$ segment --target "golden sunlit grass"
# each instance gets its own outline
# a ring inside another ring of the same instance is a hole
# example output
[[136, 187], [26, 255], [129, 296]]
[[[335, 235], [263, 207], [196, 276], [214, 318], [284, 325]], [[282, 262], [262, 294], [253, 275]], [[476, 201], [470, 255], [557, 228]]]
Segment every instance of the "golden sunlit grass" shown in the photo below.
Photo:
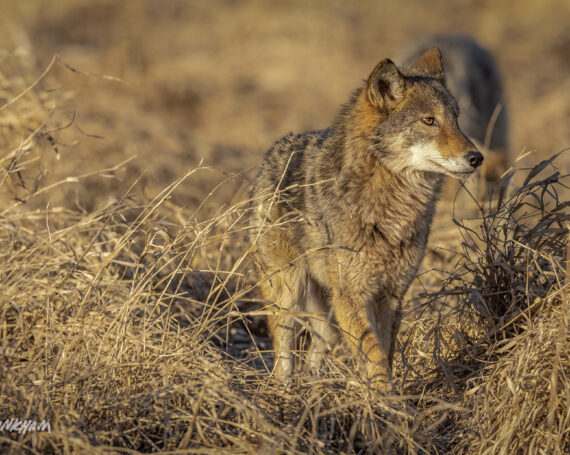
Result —
[[342, 345], [333, 352], [321, 377], [302, 375], [288, 388], [271, 377], [271, 349], [260, 314], [272, 307], [258, 300], [248, 255], [247, 200], [210, 212], [179, 206], [173, 200], [180, 187], [191, 185], [204, 167], [195, 167], [151, 198], [141, 196], [134, 178], [127, 191], [88, 211], [46, 202], [65, 185], [81, 185], [85, 179], [119, 178], [123, 165], [66, 176], [60, 181], [44, 183], [45, 158], [57, 156], [57, 141], [48, 138], [67, 123], [52, 120], [52, 101], [63, 94], [49, 92], [30, 81], [24, 85], [5, 78], [0, 113], [4, 128], [0, 196], [0, 417], [50, 421], [51, 432], [0, 432], [0, 447], [13, 453], [130, 453], [134, 452], [225, 453], [514, 453], [541, 449], [550, 454], [570, 451], [570, 304], [566, 263], [569, 217], [566, 199], [568, 179], [556, 166], [568, 153], [556, 156], [523, 173], [521, 186], [502, 190], [492, 207], [482, 206], [477, 220], [457, 223], [464, 247], [444, 269], [424, 272], [425, 290], [413, 295], [413, 309], [406, 315], [395, 365], [395, 385], [400, 394], [385, 397], [369, 389]]

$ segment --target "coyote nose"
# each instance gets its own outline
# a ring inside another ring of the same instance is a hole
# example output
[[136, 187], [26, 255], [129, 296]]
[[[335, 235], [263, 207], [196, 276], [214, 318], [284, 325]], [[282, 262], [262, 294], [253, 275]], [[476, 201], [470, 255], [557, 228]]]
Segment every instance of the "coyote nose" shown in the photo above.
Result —
[[466, 159], [473, 168], [477, 168], [478, 167], [482, 164], [483, 160], [483, 155], [478, 151], [469, 151], [465, 156]]

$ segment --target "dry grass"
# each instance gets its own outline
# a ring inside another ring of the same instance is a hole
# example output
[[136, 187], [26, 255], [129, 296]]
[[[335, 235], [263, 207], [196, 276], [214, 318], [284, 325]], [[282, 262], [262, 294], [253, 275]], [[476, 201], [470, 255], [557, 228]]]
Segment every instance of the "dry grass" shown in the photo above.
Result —
[[[475, 219], [441, 225], [432, 236], [449, 250], [433, 249], [424, 262], [424, 272], [412, 288], [395, 367], [396, 396], [382, 396], [366, 387], [344, 345], [334, 350], [321, 377], [302, 375], [288, 388], [271, 378], [272, 356], [263, 316], [272, 306], [258, 300], [248, 257], [246, 175], [224, 174], [181, 157], [174, 172], [165, 165], [163, 178], [146, 194], [147, 173], [126, 160], [130, 135], [124, 132], [121, 153], [112, 155], [113, 146], [95, 136], [72, 111], [78, 99], [49, 77], [55, 72], [70, 73], [59, 59], [39, 70], [32, 57], [15, 51], [2, 54], [0, 106], [1, 145], [0, 210], [0, 417], [50, 421], [52, 432], [0, 432], [0, 448], [7, 453], [127, 453], [142, 452], [213, 453], [568, 453], [570, 449], [570, 301], [568, 283], [568, 179], [566, 151], [526, 170], [520, 170], [491, 206], [482, 204]], [[154, 146], [177, 149], [170, 125], [158, 125], [150, 136]], [[101, 78], [89, 76], [95, 97], [112, 86], [97, 87]], [[70, 157], [69, 150], [90, 150], [88, 156]], [[81, 168], [68, 162], [83, 159], [89, 164]], [[153, 123], [141, 114], [142, 129]], [[451, 234], [464, 242], [459, 247], [449, 238]]]

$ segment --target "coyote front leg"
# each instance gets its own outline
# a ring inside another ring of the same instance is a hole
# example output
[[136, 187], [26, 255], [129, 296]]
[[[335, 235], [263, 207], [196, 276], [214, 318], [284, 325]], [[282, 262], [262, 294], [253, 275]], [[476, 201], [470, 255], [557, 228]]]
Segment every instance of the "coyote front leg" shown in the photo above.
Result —
[[380, 306], [355, 295], [348, 296], [339, 292], [334, 292], [332, 302], [339, 327], [356, 355], [364, 358], [368, 377], [373, 387], [380, 390], [387, 390], [391, 388], [391, 360], [395, 334], [394, 329], [397, 318], [397, 311], [393, 310], [385, 301]]
[[401, 299], [391, 296], [382, 296], [376, 300], [373, 307], [375, 316], [376, 330], [379, 339], [379, 343], [382, 351], [388, 354], [388, 365], [391, 372], [397, 335], [399, 330], [401, 319]]

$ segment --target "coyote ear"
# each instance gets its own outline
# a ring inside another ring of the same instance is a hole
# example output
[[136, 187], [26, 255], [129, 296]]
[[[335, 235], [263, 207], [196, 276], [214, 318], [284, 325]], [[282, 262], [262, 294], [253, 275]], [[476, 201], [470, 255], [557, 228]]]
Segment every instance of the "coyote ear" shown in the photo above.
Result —
[[441, 51], [436, 46], [427, 51], [417, 59], [411, 69], [420, 74], [441, 79], [445, 77]]
[[385, 59], [379, 63], [369, 76], [367, 83], [367, 91], [370, 102], [378, 109], [382, 112], [386, 113], [398, 104], [404, 93], [405, 81], [404, 77], [393, 62], [389, 59]]

